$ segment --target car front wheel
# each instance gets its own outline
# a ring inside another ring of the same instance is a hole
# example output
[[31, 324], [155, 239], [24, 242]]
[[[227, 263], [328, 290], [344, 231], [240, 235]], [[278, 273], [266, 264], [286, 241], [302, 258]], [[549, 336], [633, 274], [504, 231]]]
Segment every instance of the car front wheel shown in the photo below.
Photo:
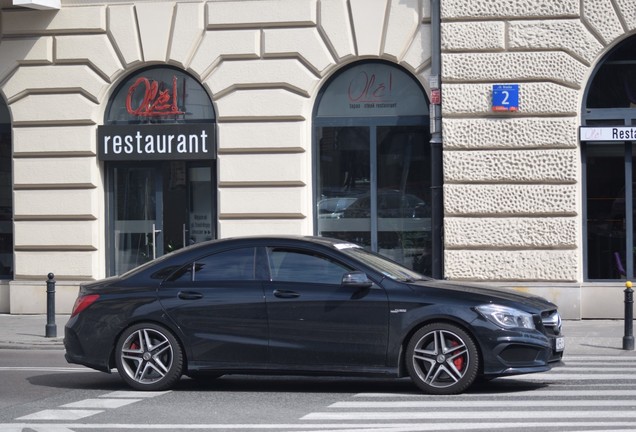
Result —
[[180, 378], [183, 371], [183, 355], [182, 350], [178, 342], [171, 332], [159, 325], [147, 323], [132, 326], [125, 330], [118, 340], [116, 347], [116, 363], [119, 374], [126, 383], [137, 390], [143, 390], [156, 391], [171, 388]]
[[476, 379], [479, 367], [479, 359], [477, 347], [474, 341], [463, 329], [448, 323], [432, 323], [423, 327], [414, 334], [407, 347], [407, 369], [412, 380], [425, 393], [440, 395], [455, 394], [465, 391]]

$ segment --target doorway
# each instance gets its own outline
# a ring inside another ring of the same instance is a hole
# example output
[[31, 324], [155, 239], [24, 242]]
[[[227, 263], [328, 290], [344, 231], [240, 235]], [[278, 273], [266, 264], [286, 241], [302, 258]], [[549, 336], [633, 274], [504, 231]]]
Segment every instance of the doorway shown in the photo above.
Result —
[[110, 245], [110, 263], [108, 267], [111, 275], [120, 274], [153, 259], [192, 244], [216, 238], [216, 227], [214, 222], [215, 206], [214, 164], [190, 161], [164, 161], [145, 164], [116, 163], [111, 166], [108, 170], [111, 195], [109, 205], [111, 213]]

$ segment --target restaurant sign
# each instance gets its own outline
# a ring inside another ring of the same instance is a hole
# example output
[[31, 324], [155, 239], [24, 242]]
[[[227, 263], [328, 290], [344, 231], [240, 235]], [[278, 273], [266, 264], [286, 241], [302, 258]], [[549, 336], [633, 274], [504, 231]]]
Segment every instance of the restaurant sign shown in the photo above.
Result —
[[602, 127], [592, 126], [594, 127], [586, 126], [582, 126], [580, 129], [580, 141], [607, 141], [611, 142], [618, 141], [636, 141], [636, 127], [631, 127], [627, 126], [623, 127], [615, 126], [606, 126]]
[[106, 114], [105, 125], [98, 127], [98, 155], [100, 160], [112, 161], [141, 160], [175, 160], [212, 159], [216, 157], [216, 125], [214, 111], [208, 94], [198, 81], [184, 72], [171, 67], [155, 67], [142, 70], [131, 76], [118, 87], [111, 100]]
[[98, 156], [100, 160], [116, 161], [135, 160], [178, 160], [211, 159], [216, 158], [215, 123], [186, 123], [180, 124], [107, 125], [98, 127]]

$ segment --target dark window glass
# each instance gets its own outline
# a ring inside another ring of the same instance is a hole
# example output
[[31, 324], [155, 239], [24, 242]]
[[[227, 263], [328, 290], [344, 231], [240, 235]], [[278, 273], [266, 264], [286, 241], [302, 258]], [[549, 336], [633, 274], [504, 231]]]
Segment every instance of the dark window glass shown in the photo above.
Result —
[[7, 108], [3, 101], [0, 104], [0, 278], [11, 278], [13, 275], [13, 211], [12, 188], [12, 142], [10, 117]]
[[254, 248], [246, 248], [227, 251], [215, 254], [196, 261], [194, 268], [194, 281], [200, 281], [229, 280], [254, 280]]
[[311, 252], [276, 248], [270, 251], [270, 261], [272, 280], [279, 282], [325, 283], [326, 284], [340, 284], [344, 274], [351, 271], [352, 269], [325, 256]]
[[[634, 236], [634, 158], [634, 140], [604, 142], [586, 137], [581, 144], [585, 172], [585, 226], [586, 278], [593, 280], [633, 278], [636, 258]], [[605, 56], [590, 81], [586, 95], [583, 126], [610, 127], [614, 126], [627, 127], [636, 125], [636, 37], [632, 36], [619, 44]]]
[[621, 260], [623, 267], [626, 253], [626, 236], [625, 164], [625, 146], [621, 144], [587, 144], [586, 198], [587, 212], [588, 279], [613, 279], [621, 277], [617, 259]]
[[378, 245], [380, 253], [402, 264], [423, 274], [431, 274], [431, 197], [430, 190], [431, 182], [429, 137], [426, 128], [413, 126], [409, 127], [378, 127]]
[[196, 260], [195, 262], [185, 266], [172, 277], [170, 281], [219, 281], [242, 280], [255, 280], [254, 265], [254, 260], [255, 250], [252, 248], [245, 248], [226, 251], [215, 254]]
[[319, 129], [319, 157], [320, 161], [318, 177], [317, 228], [320, 235], [350, 241], [382, 254], [412, 269], [424, 274], [431, 274], [431, 187], [429, 134], [426, 128], [418, 126], [381, 126], [373, 128], [377, 133], [373, 139], [369, 127], [324, 127]]
[[355, 243], [369, 250], [379, 253], [423, 274], [432, 274], [431, 187], [431, 154], [427, 98], [417, 80], [400, 68], [385, 62], [360, 62], [341, 71], [328, 82], [321, 94], [315, 113], [316, 181], [315, 185], [316, 231], [318, 235], [336, 238]]
[[606, 59], [596, 73], [590, 86], [586, 103], [586, 108], [636, 108], [636, 37], [631, 37], [616, 48]]

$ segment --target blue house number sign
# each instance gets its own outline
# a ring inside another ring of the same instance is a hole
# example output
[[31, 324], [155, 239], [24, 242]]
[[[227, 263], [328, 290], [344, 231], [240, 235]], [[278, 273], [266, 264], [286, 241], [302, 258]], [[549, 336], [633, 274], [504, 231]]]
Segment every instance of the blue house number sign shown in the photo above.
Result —
[[492, 111], [518, 111], [519, 99], [519, 84], [509, 84], [507, 85], [493, 85], [492, 96]]

